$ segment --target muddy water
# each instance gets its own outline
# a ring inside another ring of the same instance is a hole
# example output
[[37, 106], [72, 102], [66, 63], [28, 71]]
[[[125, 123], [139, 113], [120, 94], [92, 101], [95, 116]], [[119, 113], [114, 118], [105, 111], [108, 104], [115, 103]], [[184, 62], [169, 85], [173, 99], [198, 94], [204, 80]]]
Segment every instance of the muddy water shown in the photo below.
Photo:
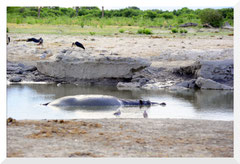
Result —
[[[144, 116], [149, 119], [154, 118], [173, 118], [196, 119], [219, 120], [233, 120], [233, 91], [217, 91], [211, 90], [201, 91], [187, 90], [189, 91], [176, 92], [164, 90], [160, 91], [147, 91], [143, 90], [131, 91], [124, 91], [111, 87], [83, 87], [72, 85], [62, 85], [58, 87], [54, 84], [24, 84], [20, 85], [7, 85], [7, 117], [12, 117], [16, 119], [67, 119], [90, 118], [113, 118], [117, 117], [122, 118], [143, 118]], [[41, 105], [39, 105], [64, 96], [73, 95], [80, 95], [78, 94], [85, 95], [91, 94], [110, 95], [123, 99], [148, 99], [155, 102], [164, 102], [168, 105], [164, 107], [160, 106], [154, 106], [147, 108], [134, 107], [108, 108], [70, 108], [66, 109], [60, 108], [53, 108]], [[118, 117], [113, 114], [120, 109], [121, 113]]]

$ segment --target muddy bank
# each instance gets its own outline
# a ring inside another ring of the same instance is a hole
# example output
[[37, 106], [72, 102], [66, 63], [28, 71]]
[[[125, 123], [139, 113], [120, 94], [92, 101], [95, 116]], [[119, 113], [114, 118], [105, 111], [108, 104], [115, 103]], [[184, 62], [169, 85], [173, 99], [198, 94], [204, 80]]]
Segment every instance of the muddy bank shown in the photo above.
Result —
[[[117, 86], [122, 89], [133, 89], [137, 88], [152, 89], [160, 89], [173, 86], [173, 89], [194, 88], [211, 89], [233, 89], [233, 36], [191, 37], [184, 36], [176, 38], [171, 38], [159, 37], [155, 38], [146, 36], [120, 36], [107, 37], [97, 36], [83, 36], [85, 37], [76, 36], [42, 35], [44, 42], [44, 46], [40, 47], [35, 44], [21, 41], [30, 35], [24, 34], [11, 34], [12, 41], [7, 48], [8, 55], [7, 76], [8, 81], [17, 82], [27, 81], [42, 82], [70, 83], [80, 85], [110, 85]], [[71, 43], [76, 40], [82, 42], [86, 48], [85, 51], [76, 47], [71, 48]], [[198, 63], [207, 65], [206, 62], [210, 62], [207, 67], [200, 68]], [[25, 71], [28, 67], [37, 69]], [[205, 76], [209, 69], [212, 74]], [[198, 70], [188, 69], [198, 66]], [[219, 66], [218, 62], [224, 63], [224, 66]], [[197, 80], [202, 82], [195, 83]], [[34, 37], [40, 37], [39, 34]], [[196, 79], [200, 77], [205, 79]], [[230, 63], [224, 61], [232, 61]], [[185, 87], [187, 86], [195, 86], [193, 87]], [[211, 86], [219, 86], [216, 88]], [[18, 68], [14, 65], [20, 66]], [[184, 85], [180, 84], [182, 81]], [[137, 59], [140, 59], [137, 63]]]
[[196, 120], [172, 119], [91, 119], [89, 120], [45, 120], [35, 121], [25, 120], [8, 123], [7, 130], [7, 156], [10, 157], [233, 157], [233, 121], [218, 121]]

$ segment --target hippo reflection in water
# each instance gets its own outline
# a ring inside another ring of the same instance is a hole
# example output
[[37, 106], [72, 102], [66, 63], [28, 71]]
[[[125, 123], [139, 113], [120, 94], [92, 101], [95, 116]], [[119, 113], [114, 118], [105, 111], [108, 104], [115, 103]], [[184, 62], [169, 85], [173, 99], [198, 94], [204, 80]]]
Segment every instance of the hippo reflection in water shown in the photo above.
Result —
[[126, 100], [115, 98], [117, 97], [102, 95], [78, 95], [74, 96], [68, 96], [60, 98], [48, 103], [42, 105], [61, 107], [77, 107], [75, 106], [84, 107], [103, 106], [138, 106], [142, 107], [142, 106], [161, 105], [165, 105], [167, 104], [163, 103], [152, 102], [148, 100], [147, 101], [143, 100]]

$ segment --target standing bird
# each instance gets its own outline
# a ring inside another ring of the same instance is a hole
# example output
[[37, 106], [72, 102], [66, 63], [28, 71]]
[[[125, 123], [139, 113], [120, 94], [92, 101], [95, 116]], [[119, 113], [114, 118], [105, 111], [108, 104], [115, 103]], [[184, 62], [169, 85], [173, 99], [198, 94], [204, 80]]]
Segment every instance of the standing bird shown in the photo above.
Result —
[[120, 116], [121, 115], [121, 111], [119, 110], [115, 112], [114, 115], [116, 116]]
[[148, 118], [148, 112], [147, 114], [146, 109], [143, 114], [144, 119], [145, 118]]
[[40, 37], [39, 39], [33, 38], [31, 38], [27, 39], [27, 42], [31, 42], [38, 43], [38, 45], [42, 45], [43, 43], [43, 39]]
[[77, 41], [74, 43], [72, 43], [72, 48], [75, 44], [78, 48], [79, 47], [85, 50], [85, 47], [83, 46], [84, 45]]

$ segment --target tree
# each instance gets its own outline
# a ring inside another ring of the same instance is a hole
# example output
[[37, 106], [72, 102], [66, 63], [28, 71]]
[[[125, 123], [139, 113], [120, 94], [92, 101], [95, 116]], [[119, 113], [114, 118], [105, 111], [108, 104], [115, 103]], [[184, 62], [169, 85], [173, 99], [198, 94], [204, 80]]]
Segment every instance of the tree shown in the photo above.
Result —
[[104, 16], [104, 6], [102, 6], [102, 19]]
[[153, 11], [149, 10], [145, 11], [144, 17], [145, 17], [153, 19], [156, 17], [157, 17], [157, 13]]
[[76, 16], [78, 16], [79, 8], [80, 7], [76, 7]]
[[205, 9], [201, 11], [199, 17], [201, 20], [202, 24], [207, 24], [205, 23], [209, 24], [214, 27], [219, 27], [221, 26], [223, 22], [223, 18], [222, 14], [218, 11], [213, 9], [207, 8], [209, 9]]
[[38, 10], [38, 18], [40, 18], [40, 14], [42, 6], [41, 8], [39, 5]]

